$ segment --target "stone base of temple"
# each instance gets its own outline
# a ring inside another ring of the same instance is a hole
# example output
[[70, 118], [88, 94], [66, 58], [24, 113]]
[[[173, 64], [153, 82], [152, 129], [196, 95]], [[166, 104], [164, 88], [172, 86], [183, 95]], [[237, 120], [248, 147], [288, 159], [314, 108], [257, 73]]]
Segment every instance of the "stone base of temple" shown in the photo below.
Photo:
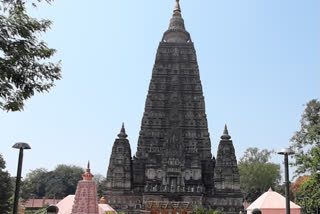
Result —
[[118, 212], [123, 212], [127, 214], [140, 214], [144, 213], [157, 214], [187, 214], [191, 212], [198, 206], [203, 207], [207, 209], [216, 209], [220, 211], [224, 214], [239, 214], [240, 211], [243, 211], [242, 198], [240, 194], [235, 194], [233, 198], [231, 195], [226, 196], [214, 197], [215, 196], [210, 197], [199, 194], [199, 195], [178, 194], [174, 194], [156, 193], [150, 194], [144, 193], [139, 195], [131, 193], [120, 193], [116, 194], [106, 194], [104, 197], [107, 203], [112, 207]]

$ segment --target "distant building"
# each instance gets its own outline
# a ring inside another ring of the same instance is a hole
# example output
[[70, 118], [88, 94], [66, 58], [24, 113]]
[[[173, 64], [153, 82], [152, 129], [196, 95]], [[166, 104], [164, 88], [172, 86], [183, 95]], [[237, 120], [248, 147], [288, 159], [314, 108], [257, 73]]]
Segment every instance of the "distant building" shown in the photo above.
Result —
[[[132, 156], [130, 146], [124, 126], [114, 143], [109, 163], [106, 186], [107, 190], [104, 194], [107, 203], [119, 211], [131, 214], [146, 212], [154, 213], [151, 209], [162, 210], [158, 206], [185, 205], [191, 210], [197, 206], [202, 206], [208, 209], [219, 209], [222, 213], [237, 214], [243, 210], [243, 201], [240, 189], [240, 179], [234, 147], [226, 126], [220, 141], [216, 158], [211, 154], [211, 145], [205, 109], [205, 105], [196, 53], [190, 34], [186, 31], [179, 2], [177, 0], [168, 29], [164, 34], [158, 48], [147, 97], [138, 142], [136, 155]], [[170, 207], [166, 212], [174, 213]], [[146, 205], [152, 204], [151, 208]]]
[[41, 199], [37, 199], [33, 198], [26, 201], [23, 205], [25, 208], [26, 209], [38, 209], [43, 207], [47, 205], [56, 204], [60, 201], [62, 200], [60, 199], [48, 199], [44, 197]]
[[[268, 191], [263, 194], [250, 205], [247, 209], [247, 214], [251, 214], [253, 209], [257, 208], [261, 210], [263, 214], [286, 214], [286, 199], [280, 194], [276, 192], [272, 191], [271, 187]], [[292, 202], [290, 202], [290, 213], [293, 214], [300, 214], [301, 210], [301, 207]]]

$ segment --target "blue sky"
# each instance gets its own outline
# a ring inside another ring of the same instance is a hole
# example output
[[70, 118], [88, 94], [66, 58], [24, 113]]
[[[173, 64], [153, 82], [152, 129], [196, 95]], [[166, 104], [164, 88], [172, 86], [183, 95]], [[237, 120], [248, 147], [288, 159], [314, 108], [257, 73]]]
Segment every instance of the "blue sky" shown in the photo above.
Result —
[[[40, 167], [51, 170], [58, 164], [73, 164], [85, 167], [87, 160], [91, 161], [92, 172], [106, 175], [112, 145], [121, 127], [121, 122], [125, 123], [133, 154], [136, 150], [137, 140], [150, 78], [157, 48], [163, 33], [168, 27], [175, 0], [128, 0], [116, 1], [106, 0], [84, 1], [67, 0], [69, 1], [56, 1], [51, 5], [41, 4], [40, 8], [29, 10], [34, 16], [47, 18], [53, 21], [51, 30], [40, 36], [52, 47], [58, 50], [53, 60], [62, 60], [63, 78], [50, 93], [36, 95], [27, 102], [24, 111], [12, 113], [0, 112], [0, 122], [1, 136], [0, 151], [6, 160], [9, 172], [15, 176], [18, 155], [18, 151], [11, 148], [15, 141], [27, 141], [33, 149], [25, 152], [23, 174]], [[213, 154], [216, 155], [217, 146], [226, 122], [239, 159], [247, 147], [257, 147], [277, 150], [290, 145], [289, 140], [295, 131], [299, 129], [299, 121], [305, 103], [314, 98], [319, 98], [320, 93], [320, 36], [319, 1], [311, 0], [203, 0], [199, 1], [181, 0], [182, 14], [196, 48], [204, 94]], [[275, 155], [272, 160], [280, 163], [282, 158]]]

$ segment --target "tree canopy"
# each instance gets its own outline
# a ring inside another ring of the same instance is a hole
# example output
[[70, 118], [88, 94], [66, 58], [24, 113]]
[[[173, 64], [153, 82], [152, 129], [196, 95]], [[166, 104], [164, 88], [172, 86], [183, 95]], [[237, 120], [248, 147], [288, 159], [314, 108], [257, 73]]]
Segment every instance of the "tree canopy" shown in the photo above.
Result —
[[40, 169], [36, 169], [27, 174], [26, 178], [23, 182], [22, 189], [22, 196], [25, 200], [31, 197], [41, 198], [45, 196], [45, 197], [50, 198], [63, 198], [71, 194], [75, 194], [76, 189], [78, 181], [82, 179], [82, 175], [85, 171], [80, 167], [76, 166], [62, 165], [58, 165], [53, 171], [49, 171], [45, 169], [41, 168]]
[[295, 198], [297, 203], [301, 206], [308, 212], [316, 212], [316, 210], [320, 211], [320, 142], [320, 103], [317, 99], [313, 99], [306, 104], [306, 107], [302, 115], [300, 122], [301, 127], [294, 135], [291, 139], [292, 147], [295, 151], [294, 159], [295, 159], [294, 165], [297, 167], [295, 172], [296, 176], [308, 175], [307, 178], [302, 181], [295, 193]]
[[200, 206], [198, 206], [190, 213], [193, 214], [219, 214], [221, 213], [217, 210], [212, 210], [210, 209], [208, 210]]
[[306, 175], [305, 176], [301, 176], [297, 178], [295, 182], [291, 183], [290, 189], [291, 195], [294, 195], [300, 191], [302, 187], [302, 184], [308, 180], [309, 180], [310, 176]]
[[260, 152], [258, 148], [248, 148], [245, 153], [243, 157], [241, 157], [238, 165], [240, 174], [240, 180], [241, 190], [243, 191], [244, 197], [248, 202], [252, 202], [271, 187], [274, 188], [279, 184], [281, 178], [280, 171], [280, 165], [269, 162], [272, 152], [265, 149], [261, 150]]
[[6, 165], [5, 161], [2, 156], [2, 154], [0, 154], [0, 210], [2, 214], [6, 214], [10, 212], [11, 210], [11, 204], [9, 199], [10, 199], [13, 194], [13, 188], [10, 175], [6, 170], [5, 172]]
[[[61, 79], [61, 73], [60, 62], [55, 63], [48, 61], [54, 54], [56, 50], [48, 47], [46, 43], [39, 38], [40, 34], [47, 31], [50, 27], [52, 23], [50, 20], [44, 19], [39, 20], [31, 17], [26, 12], [26, 0], [0, 0], [0, 76], [0, 109], [7, 111], [22, 111], [24, 106], [24, 101], [30, 98], [37, 92], [47, 92], [53, 87], [55, 81]], [[32, 6], [36, 6], [36, 2], [32, 2]], [[48, 3], [52, 0], [46, 0]]]
[[306, 103], [306, 107], [302, 115], [300, 122], [301, 127], [294, 135], [291, 139], [293, 149], [295, 150], [295, 161], [294, 165], [297, 167], [296, 174], [308, 173], [312, 174], [313, 173], [320, 173], [320, 102], [314, 99]]
[[106, 188], [107, 185], [106, 184], [107, 180], [106, 179], [103, 175], [99, 174], [95, 174], [93, 178], [94, 182], [95, 180], [97, 184], [97, 193], [99, 198], [103, 197], [104, 193], [107, 189]]
[[268, 162], [270, 158], [273, 151], [270, 151], [266, 149], [259, 151], [259, 149], [255, 147], [248, 147], [244, 154], [240, 159], [239, 164], [264, 164]]

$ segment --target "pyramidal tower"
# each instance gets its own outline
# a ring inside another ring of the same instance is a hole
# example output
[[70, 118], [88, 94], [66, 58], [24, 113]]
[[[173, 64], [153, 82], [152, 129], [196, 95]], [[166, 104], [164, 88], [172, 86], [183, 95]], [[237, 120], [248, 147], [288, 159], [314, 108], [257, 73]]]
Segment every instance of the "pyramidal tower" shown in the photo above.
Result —
[[[195, 49], [189, 33], [186, 30], [182, 16], [179, 1], [177, 0], [175, 5], [168, 29], [164, 34], [158, 48], [145, 105], [145, 110], [143, 115], [136, 154], [132, 157], [129, 142], [123, 126], [113, 146], [108, 169], [105, 196], [106, 202], [118, 211], [122, 211], [126, 213], [138, 213], [147, 211], [147, 204], [157, 201], [162, 203], [187, 203], [186, 207], [191, 210], [197, 206], [202, 206], [208, 209], [218, 209], [224, 213], [237, 214], [242, 210], [242, 197], [239, 186], [239, 174], [233, 145], [226, 128], [219, 146], [217, 162], [211, 152], [211, 144], [205, 108], [204, 99]], [[180, 211], [166, 210], [165, 205], [159, 206], [151, 213], [180, 213]]]
[[90, 165], [88, 161], [88, 165], [86, 171], [82, 176], [83, 180], [79, 181], [78, 183], [74, 201], [71, 214], [99, 214], [98, 202], [97, 193], [96, 182], [91, 178], [95, 177], [91, 174]]

